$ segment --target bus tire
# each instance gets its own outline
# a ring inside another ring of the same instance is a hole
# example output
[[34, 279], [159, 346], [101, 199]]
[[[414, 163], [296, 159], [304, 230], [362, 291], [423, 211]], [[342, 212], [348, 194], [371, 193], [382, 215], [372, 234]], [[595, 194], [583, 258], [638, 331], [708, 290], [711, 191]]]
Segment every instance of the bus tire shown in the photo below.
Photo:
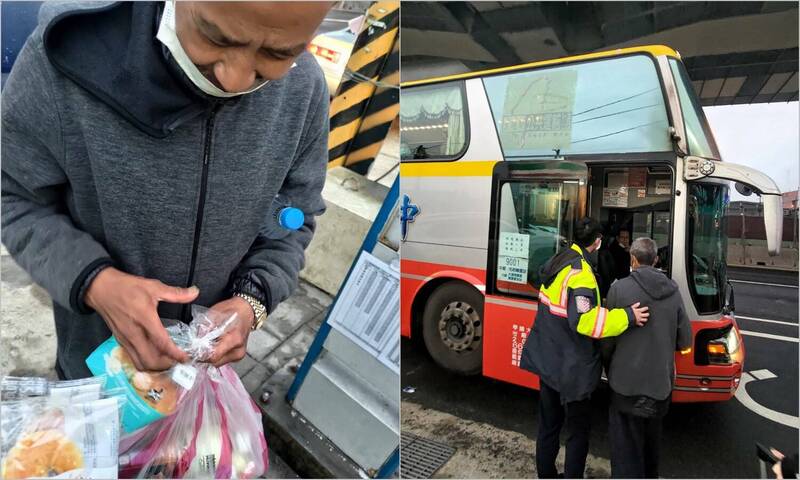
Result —
[[451, 281], [436, 288], [427, 300], [423, 315], [423, 337], [426, 348], [433, 359], [439, 366], [451, 372], [461, 375], [473, 375], [481, 373], [482, 365], [482, 341], [484, 297], [478, 290], [468, 284], [456, 281]]

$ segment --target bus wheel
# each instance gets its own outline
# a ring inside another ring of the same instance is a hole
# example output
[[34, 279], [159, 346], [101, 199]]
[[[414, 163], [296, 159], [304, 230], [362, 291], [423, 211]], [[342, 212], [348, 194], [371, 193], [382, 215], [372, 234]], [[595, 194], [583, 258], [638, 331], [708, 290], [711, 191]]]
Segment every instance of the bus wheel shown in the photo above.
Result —
[[481, 372], [482, 356], [483, 295], [471, 286], [460, 282], [451, 282], [442, 285], [435, 290], [428, 299], [423, 316], [423, 334], [425, 345], [435, 362], [443, 368], [460, 375], [473, 375]]

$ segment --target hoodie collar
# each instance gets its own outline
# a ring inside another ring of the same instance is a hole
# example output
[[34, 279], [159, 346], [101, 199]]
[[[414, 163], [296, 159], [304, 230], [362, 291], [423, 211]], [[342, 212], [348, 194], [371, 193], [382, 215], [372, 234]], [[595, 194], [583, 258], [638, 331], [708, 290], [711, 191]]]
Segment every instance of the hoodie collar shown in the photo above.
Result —
[[171, 58], [166, 57], [161, 42], [155, 39], [162, 6], [160, 2], [119, 2], [109, 5], [71, 10], [56, 17], [47, 25], [43, 37], [45, 53], [55, 68], [118, 113], [141, 131], [156, 138], [165, 138], [178, 126], [196, 117], [210, 112], [218, 102], [198, 92]]

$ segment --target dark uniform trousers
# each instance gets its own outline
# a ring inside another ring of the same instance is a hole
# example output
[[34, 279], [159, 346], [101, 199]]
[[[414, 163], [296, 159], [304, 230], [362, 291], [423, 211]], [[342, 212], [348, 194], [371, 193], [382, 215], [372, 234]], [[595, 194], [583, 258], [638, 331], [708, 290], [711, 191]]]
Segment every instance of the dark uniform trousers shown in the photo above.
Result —
[[539, 421], [536, 450], [536, 461], [538, 478], [557, 478], [558, 474], [555, 463], [560, 446], [559, 437], [562, 427], [566, 423], [565, 478], [583, 478], [588, 451], [591, 420], [591, 403], [589, 399], [562, 404], [560, 393], [552, 388], [540, 380]]

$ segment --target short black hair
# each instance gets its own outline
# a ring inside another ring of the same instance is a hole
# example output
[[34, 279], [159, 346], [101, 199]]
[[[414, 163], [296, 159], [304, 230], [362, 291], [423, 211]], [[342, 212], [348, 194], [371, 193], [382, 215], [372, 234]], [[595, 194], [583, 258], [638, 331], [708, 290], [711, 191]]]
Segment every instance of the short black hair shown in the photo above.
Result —
[[602, 234], [602, 228], [599, 222], [589, 217], [585, 217], [575, 222], [575, 242], [581, 247], [585, 248], [593, 244]]

